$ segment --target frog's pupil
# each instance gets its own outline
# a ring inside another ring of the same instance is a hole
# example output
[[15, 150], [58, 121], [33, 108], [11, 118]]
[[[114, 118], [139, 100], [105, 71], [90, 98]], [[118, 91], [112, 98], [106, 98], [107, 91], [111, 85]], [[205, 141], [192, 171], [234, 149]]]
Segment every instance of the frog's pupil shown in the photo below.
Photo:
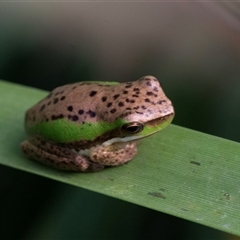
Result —
[[130, 132], [136, 133], [134, 132], [138, 131], [139, 127], [137, 126], [132, 126], [134, 127], [129, 127], [126, 129]]
[[124, 124], [122, 127], [122, 129], [126, 132], [131, 134], [135, 134], [141, 132], [143, 129], [143, 124], [141, 123], [135, 122], [131, 122], [133, 123]]

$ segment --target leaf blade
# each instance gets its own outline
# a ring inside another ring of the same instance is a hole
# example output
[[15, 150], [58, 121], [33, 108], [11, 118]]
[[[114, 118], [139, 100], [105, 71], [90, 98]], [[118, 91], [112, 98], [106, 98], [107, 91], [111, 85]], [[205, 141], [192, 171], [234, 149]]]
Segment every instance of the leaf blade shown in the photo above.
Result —
[[138, 155], [134, 160], [123, 166], [107, 169], [101, 172], [84, 174], [58, 171], [29, 160], [20, 152], [19, 144], [25, 137], [23, 127], [24, 111], [46, 95], [46, 92], [6, 82], [0, 80], [0, 104], [2, 108], [0, 112], [0, 140], [1, 144], [0, 153], [0, 164], [26, 171], [97, 192], [182, 218], [240, 236], [240, 164], [240, 144], [235, 142], [172, 125], [159, 133], [145, 139], [140, 143]]

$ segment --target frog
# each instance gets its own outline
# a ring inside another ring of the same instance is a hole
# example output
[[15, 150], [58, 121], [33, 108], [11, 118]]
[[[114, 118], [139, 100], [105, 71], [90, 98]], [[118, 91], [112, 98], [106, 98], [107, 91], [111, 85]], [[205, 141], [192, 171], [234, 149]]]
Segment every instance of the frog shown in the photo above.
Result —
[[65, 85], [58, 87], [51, 91], [48, 95], [26, 111], [24, 125], [27, 138], [21, 144], [22, 152], [32, 159], [57, 169], [79, 172], [96, 172], [105, 168], [117, 166], [125, 164], [132, 160], [137, 153], [140, 140], [160, 131], [169, 125], [172, 121], [175, 114], [173, 105], [164, 92], [160, 83], [156, 77], [148, 75], [137, 80], [126, 82], [84, 81]]

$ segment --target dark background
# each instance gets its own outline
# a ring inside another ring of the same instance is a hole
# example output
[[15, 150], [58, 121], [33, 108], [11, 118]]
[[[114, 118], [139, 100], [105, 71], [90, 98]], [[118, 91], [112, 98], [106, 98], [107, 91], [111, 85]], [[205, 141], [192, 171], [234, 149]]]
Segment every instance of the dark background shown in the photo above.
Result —
[[[240, 4], [228, 2], [223, 3], [149, 2], [77, 2], [17, 2], [0, 3], [0, 79], [48, 90], [63, 84], [85, 80], [126, 81], [135, 80], [145, 75], [154, 75], [160, 80], [166, 93], [173, 102], [176, 110], [176, 116], [173, 123], [182, 126], [236, 141], [240, 141], [239, 117], [240, 99], [239, 95], [240, 83]], [[215, 230], [125, 202], [5, 167], [0, 166], [0, 235], [5, 239], [233, 239], [233, 237]]]

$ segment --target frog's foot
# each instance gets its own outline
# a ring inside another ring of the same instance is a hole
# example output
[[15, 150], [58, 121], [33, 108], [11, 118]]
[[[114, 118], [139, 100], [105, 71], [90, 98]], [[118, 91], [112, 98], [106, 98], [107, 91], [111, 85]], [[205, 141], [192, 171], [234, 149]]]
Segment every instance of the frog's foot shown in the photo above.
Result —
[[102, 145], [94, 148], [90, 149], [90, 153], [89, 156], [91, 160], [92, 161], [99, 164], [107, 166], [117, 166], [125, 163], [131, 160], [137, 153], [137, 142], [130, 142], [126, 143], [115, 143], [111, 145], [107, 146]]
[[53, 167], [58, 169], [65, 170], [85, 172], [93, 172], [102, 170], [105, 167], [99, 164], [89, 161], [88, 158], [79, 155], [75, 152], [70, 149], [65, 148], [54, 144], [49, 143], [37, 138], [31, 138], [21, 143], [21, 148], [24, 153], [34, 159], [45, 164]]

